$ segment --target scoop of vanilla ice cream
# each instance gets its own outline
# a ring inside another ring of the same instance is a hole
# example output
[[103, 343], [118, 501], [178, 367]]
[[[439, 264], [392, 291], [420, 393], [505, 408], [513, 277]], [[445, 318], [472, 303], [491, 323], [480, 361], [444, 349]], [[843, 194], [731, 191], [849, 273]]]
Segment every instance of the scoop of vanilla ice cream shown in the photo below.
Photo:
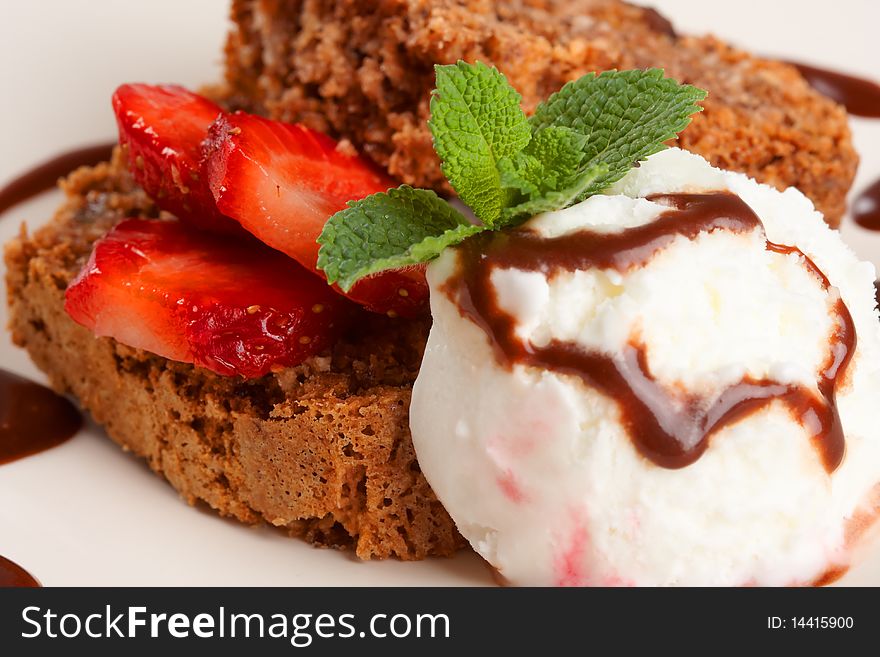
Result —
[[[651, 157], [607, 191], [570, 208], [534, 217], [524, 227], [548, 238], [583, 230], [612, 233], [652, 222], [670, 208], [644, 198], [652, 194], [728, 190], [742, 198], [762, 220], [766, 232], [705, 231], [691, 240], [679, 235], [644, 265], [627, 270], [593, 269], [547, 274], [510, 268], [494, 269], [490, 278], [500, 309], [515, 318], [516, 337], [538, 347], [562, 340], [602, 354], [621, 354], [635, 334], [643, 345], [651, 374], [663, 388], [705, 395], [748, 377], [815, 387], [836, 325], [830, 309], [842, 297], [854, 320], [857, 348], [835, 395], [846, 441], [845, 459], [829, 474], [806, 426], [780, 401], [773, 402], [712, 434], [703, 456], [684, 468], [663, 468], [641, 454], [629, 434], [618, 402], [574, 376], [522, 363], [502, 364], [485, 330], [472, 321], [444, 289], [459, 267], [460, 252], [449, 248], [428, 270], [434, 322], [411, 402], [411, 429], [419, 463], [428, 481], [471, 545], [513, 585], [785, 585], [810, 583], [849, 563], [861, 532], [876, 513], [880, 478], [880, 443], [874, 409], [880, 394], [880, 327], [875, 310], [873, 265], [858, 260], [805, 197], [794, 188], [781, 192], [739, 174], [715, 169], [697, 155], [672, 148]], [[800, 255], [768, 251], [765, 240], [800, 248], [830, 280], [827, 290]]]

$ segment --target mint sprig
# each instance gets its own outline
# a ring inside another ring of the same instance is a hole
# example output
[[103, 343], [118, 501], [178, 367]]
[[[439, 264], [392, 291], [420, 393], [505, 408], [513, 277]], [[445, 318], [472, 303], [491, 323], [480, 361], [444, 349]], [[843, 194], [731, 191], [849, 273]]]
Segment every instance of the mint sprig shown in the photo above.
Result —
[[697, 103], [706, 97], [706, 91], [664, 77], [661, 68], [648, 70], [608, 71], [599, 75], [589, 74], [569, 83], [538, 106], [530, 121], [534, 134], [555, 127], [564, 127], [585, 136], [584, 161], [589, 164], [605, 164], [609, 170], [583, 193], [583, 198], [602, 191], [625, 175], [635, 163], [666, 148], [664, 142], [672, 139], [690, 123], [692, 114], [702, 109]]
[[431, 260], [444, 249], [480, 232], [513, 226], [537, 214], [564, 208], [602, 191], [623, 176], [636, 163], [661, 150], [689, 123], [707, 92], [665, 77], [660, 69], [616, 71], [588, 75], [569, 83], [538, 106], [534, 115], [527, 119], [520, 107], [521, 98], [497, 69], [481, 64], [460, 63], [436, 67], [437, 87], [432, 95], [430, 127], [443, 172], [463, 202], [469, 206], [482, 223], [476, 225], [432, 191], [403, 186], [353, 202], [329, 219], [320, 235], [318, 267], [346, 292], [363, 276]]
[[454, 65], [436, 67], [436, 88], [431, 97], [431, 117], [428, 124], [434, 137], [434, 147], [441, 161], [441, 169], [458, 195], [486, 225], [492, 226], [500, 218], [504, 202], [497, 161], [522, 151], [531, 140], [531, 130], [528, 119], [520, 106], [521, 96], [497, 69], [478, 62], [472, 65], [460, 62]]
[[502, 213], [504, 225], [514, 223], [520, 218], [527, 218], [539, 213], [565, 207], [581, 197], [609, 169], [603, 164], [586, 161], [584, 154], [588, 138], [580, 133], [565, 127], [550, 126], [537, 131], [523, 151], [512, 158], [507, 158], [500, 163], [501, 179], [506, 189], [508, 202]]
[[431, 191], [404, 185], [384, 193], [378, 193], [348, 204], [348, 208], [334, 214], [327, 222], [318, 240], [320, 247], [317, 266], [324, 271], [329, 284], [338, 283], [342, 289], [347, 291], [361, 278], [388, 269], [393, 269], [423, 262], [434, 258], [445, 248], [456, 244], [484, 229], [469, 222], [465, 216]]

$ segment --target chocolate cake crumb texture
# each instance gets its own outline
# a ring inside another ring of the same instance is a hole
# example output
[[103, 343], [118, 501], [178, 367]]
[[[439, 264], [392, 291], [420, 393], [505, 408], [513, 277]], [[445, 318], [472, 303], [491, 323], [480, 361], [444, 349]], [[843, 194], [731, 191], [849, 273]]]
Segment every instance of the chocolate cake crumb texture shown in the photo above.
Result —
[[349, 140], [404, 183], [448, 191], [426, 125], [435, 64], [481, 61], [495, 64], [522, 95], [526, 112], [562, 85], [594, 70], [664, 67], [667, 76], [709, 90], [704, 111], [679, 138], [679, 145], [707, 158], [714, 166], [742, 172], [780, 189], [794, 185], [810, 197], [832, 226], [839, 224], [858, 161], [850, 136], [844, 109], [812, 90], [793, 66], [752, 56], [712, 37], [672, 36], [652, 11], [615, 0], [342, 0], [333, 3], [296, 0], [233, 0], [232, 16], [236, 26], [227, 43], [227, 76], [232, 104], [288, 121], [301, 121], [312, 127]]

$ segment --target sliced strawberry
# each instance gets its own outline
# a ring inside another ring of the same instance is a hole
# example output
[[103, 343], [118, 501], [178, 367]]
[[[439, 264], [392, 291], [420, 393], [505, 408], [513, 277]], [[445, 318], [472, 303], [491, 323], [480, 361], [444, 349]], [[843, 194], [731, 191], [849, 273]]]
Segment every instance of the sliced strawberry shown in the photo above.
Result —
[[191, 362], [223, 375], [262, 376], [275, 366], [291, 366], [331, 345], [358, 308], [334, 292], [326, 283], [283, 255], [253, 240], [245, 241], [203, 233], [177, 221], [127, 219], [96, 243], [88, 263], [67, 290], [65, 308], [71, 318], [100, 336], [111, 336], [120, 342], [178, 361]]
[[126, 84], [119, 87], [113, 95], [112, 102], [118, 125], [120, 143], [127, 144], [131, 171], [136, 181], [155, 201], [159, 207], [186, 221], [209, 230], [239, 234], [243, 232], [237, 223], [222, 215], [217, 209], [212, 195], [200, 175], [201, 146], [213, 121], [222, 113], [222, 109], [212, 101], [178, 86], [167, 85]]
[[[239, 112], [220, 116], [210, 129], [203, 169], [219, 210], [240, 223], [245, 229], [267, 244], [287, 254], [306, 267], [323, 275], [316, 267], [319, 246], [316, 241], [329, 217], [346, 207], [346, 203], [395, 186], [394, 181], [356, 155], [343, 152], [332, 138], [302, 126], [280, 122]], [[423, 267], [387, 272], [361, 281], [346, 295], [371, 310], [412, 317], [424, 310], [428, 296]]]

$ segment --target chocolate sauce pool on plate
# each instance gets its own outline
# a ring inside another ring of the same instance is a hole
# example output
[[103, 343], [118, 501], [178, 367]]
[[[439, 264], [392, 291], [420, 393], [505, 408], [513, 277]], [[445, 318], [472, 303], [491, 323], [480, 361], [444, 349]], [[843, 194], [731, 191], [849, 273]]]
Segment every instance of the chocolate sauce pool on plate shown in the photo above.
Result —
[[0, 557], [0, 588], [9, 588], [13, 587], [22, 588], [33, 588], [40, 587], [39, 582], [29, 573], [17, 564], [1, 556]]
[[[880, 84], [870, 80], [831, 70], [795, 62], [787, 62], [797, 68], [811, 86], [821, 93], [843, 105], [849, 114], [869, 118], [880, 118]], [[852, 206], [853, 217], [857, 224], [868, 230], [880, 231], [880, 179], [871, 185], [857, 197]]]
[[[0, 369], [0, 465], [53, 447], [69, 439], [79, 430], [82, 422], [80, 414], [71, 402], [45, 387], [7, 371]], [[0, 189], [0, 213], [54, 186], [60, 178], [79, 166], [99, 163], [110, 158], [114, 144], [103, 144], [73, 150], [61, 154], [22, 174]]]
[[[7, 371], [0, 369], [0, 465], [55, 447], [72, 437], [82, 425], [81, 415], [71, 402], [46, 387]], [[23, 568], [0, 555], [0, 587], [40, 587], [39, 582]]]
[[678, 38], [677, 33], [671, 21], [659, 12], [653, 7], [646, 6], [642, 7], [644, 19], [650, 29], [660, 34], [664, 34], [674, 40]]
[[46, 387], [7, 371], [0, 369], [0, 465], [52, 448], [68, 440], [78, 431], [82, 423], [81, 414], [71, 402]]
[[[0, 370], [0, 465], [52, 448], [68, 440], [78, 431], [82, 423], [81, 415], [72, 403], [46, 387], [4, 370]], [[110, 158], [114, 144], [103, 144], [73, 150], [61, 154], [18, 176], [0, 189], [0, 214], [54, 186], [60, 178], [80, 166], [97, 164]], [[40, 587], [39, 582], [22, 567], [10, 560], [0, 556], [0, 587]]]
[[796, 62], [787, 62], [797, 68], [810, 85], [820, 92], [836, 101], [845, 107], [849, 113], [858, 116], [870, 118], [880, 118], [880, 85], [870, 80], [830, 70]]
[[58, 180], [80, 166], [97, 164], [110, 158], [114, 144], [101, 144], [72, 150], [61, 154], [37, 166], [15, 178], [0, 189], [0, 214], [42, 192], [52, 188]]
[[[662, 468], [682, 468], [695, 462], [706, 449], [712, 434], [777, 400], [783, 402], [797, 419], [813, 431], [812, 441], [828, 473], [835, 470], [844, 456], [845, 440], [835, 401], [836, 384], [845, 371], [856, 345], [855, 326], [847, 308], [840, 298], [832, 306], [837, 326], [829, 341], [829, 354], [818, 377], [818, 391], [802, 386], [746, 377], [709, 399], [697, 394], [676, 393], [663, 387], [650, 373], [645, 346], [633, 337], [620, 355], [614, 356], [587, 349], [576, 343], [554, 340], [544, 347], [524, 342], [517, 336], [515, 319], [500, 308], [490, 274], [497, 267], [541, 272], [549, 277], [561, 271], [613, 268], [622, 272], [644, 265], [678, 236], [693, 239], [702, 232], [721, 230], [736, 232], [763, 230], [763, 224], [747, 204], [731, 193], [657, 195], [649, 198], [671, 207], [654, 222], [608, 235], [585, 230], [549, 239], [527, 230], [481, 234], [460, 245], [459, 271], [448, 282], [445, 291], [458, 305], [461, 313], [483, 329], [491, 340], [499, 363], [510, 368], [516, 362], [573, 376], [619, 404], [627, 431], [639, 452]], [[796, 248], [766, 242], [768, 251], [803, 255], [805, 265], [827, 290], [830, 284], [822, 272]]]
[[[72, 403], [45, 387], [7, 371], [0, 369], [0, 465], [53, 447], [66, 441], [78, 431], [82, 421], [79, 413]], [[61, 154], [21, 175], [0, 189], [0, 213], [54, 186], [59, 178], [81, 165], [94, 164], [109, 158], [112, 151], [112, 143], [78, 149]]]
[[875, 231], [880, 231], [880, 178], [861, 193], [854, 201], [852, 205], [852, 213], [854, 221], [863, 228]]

